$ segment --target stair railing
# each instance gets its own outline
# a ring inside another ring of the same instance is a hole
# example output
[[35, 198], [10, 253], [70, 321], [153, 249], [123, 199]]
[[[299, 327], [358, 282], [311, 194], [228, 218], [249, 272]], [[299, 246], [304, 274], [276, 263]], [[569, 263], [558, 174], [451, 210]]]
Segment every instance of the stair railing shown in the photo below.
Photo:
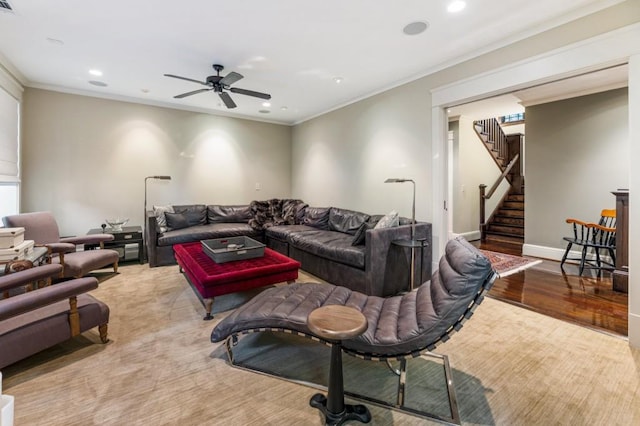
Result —
[[494, 183], [488, 193], [486, 193], [486, 189], [487, 185], [483, 184], [479, 184], [480, 202], [480, 206], [479, 213], [480, 217], [479, 220], [481, 236], [481, 240], [484, 241], [486, 240], [486, 230], [487, 222], [485, 219], [485, 210], [486, 200], [490, 199], [501, 183], [506, 177], [508, 175], [519, 159], [519, 154], [516, 154], [501, 174]]
[[[496, 163], [503, 170], [503, 165], [499, 163], [496, 156], [504, 161], [508, 158], [508, 145], [507, 138], [497, 119], [493, 118], [488, 119], [474, 120], [474, 129], [480, 138], [482, 139], [482, 133], [487, 137], [487, 142], [491, 142], [493, 146], [493, 150], [497, 153], [491, 155]], [[483, 129], [479, 132], [476, 126], [479, 126]]]

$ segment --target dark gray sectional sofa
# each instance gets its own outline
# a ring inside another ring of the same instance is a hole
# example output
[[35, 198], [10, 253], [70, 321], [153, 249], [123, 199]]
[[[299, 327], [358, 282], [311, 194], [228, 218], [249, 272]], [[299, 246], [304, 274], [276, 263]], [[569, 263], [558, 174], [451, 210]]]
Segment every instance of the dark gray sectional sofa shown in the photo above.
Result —
[[[382, 216], [363, 213], [335, 207], [311, 207], [298, 200], [285, 200], [283, 209], [281, 200], [271, 200], [279, 203], [272, 203], [255, 201], [248, 205], [233, 206], [211, 205], [192, 205], [172, 206], [176, 213], [167, 217], [169, 224], [182, 227], [160, 233], [153, 211], [147, 212], [147, 253], [151, 267], [176, 263], [173, 254], [173, 245], [200, 240], [244, 235], [265, 243], [270, 248], [301, 262], [303, 270], [331, 283], [370, 295], [389, 296], [408, 289], [410, 277], [410, 250], [393, 244], [394, 240], [410, 238], [411, 227], [409, 219], [401, 218], [399, 226], [389, 228], [373, 229]], [[431, 223], [418, 222], [415, 227], [416, 239], [425, 239], [427, 244], [422, 252], [422, 258], [415, 261], [416, 277], [421, 275], [427, 279], [431, 276]], [[421, 254], [418, 249], [416, 259]]]

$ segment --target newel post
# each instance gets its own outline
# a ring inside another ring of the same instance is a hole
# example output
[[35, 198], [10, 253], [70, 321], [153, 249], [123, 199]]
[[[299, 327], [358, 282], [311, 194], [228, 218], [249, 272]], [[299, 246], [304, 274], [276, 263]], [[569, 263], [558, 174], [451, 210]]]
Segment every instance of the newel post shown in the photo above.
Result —
[[480, 199], [479, 216], [479, 228], [481, 235], [481, 241], [486, 241], [485, 226], [485, 195], [486, 185], [480, 183], [479, 188]]

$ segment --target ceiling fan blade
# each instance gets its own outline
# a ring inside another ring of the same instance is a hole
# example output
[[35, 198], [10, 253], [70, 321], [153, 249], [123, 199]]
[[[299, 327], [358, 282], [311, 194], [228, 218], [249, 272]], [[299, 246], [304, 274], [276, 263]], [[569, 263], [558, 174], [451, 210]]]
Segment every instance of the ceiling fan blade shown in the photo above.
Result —
[[240, 74], [235, 72], [231, 72], [221, 79], [219, 83], [220, 83], [225, 86], [228, 86], [234, 83], [243, 78], [245, 78]]
[[224, 92], [220, 92], [219, 95], [222, 100], [226, 106], [226, 107], [230, 109], [236, 107], [236, 105], [228, 93]]
[[255, 97], [268, 100], [271, 99], [271, 95], [269, 94], [254, 91], [238, 88], [232, 88], [228, 89], [233, 93], [236, 93]]
[[211, 90], [214, 88], [210, 88], [206, 89], [200, 89], [193, 91], [181, 94], [174, 96], [174, 98], [179, 99], [189, 96], [204, 92], [206, 92]]
[[184, 77], [170, 74], [164, 74], [164, 76], [188, 81], [201, 84], [204, 85], [208, 85], [208, 83], [197, 80]]

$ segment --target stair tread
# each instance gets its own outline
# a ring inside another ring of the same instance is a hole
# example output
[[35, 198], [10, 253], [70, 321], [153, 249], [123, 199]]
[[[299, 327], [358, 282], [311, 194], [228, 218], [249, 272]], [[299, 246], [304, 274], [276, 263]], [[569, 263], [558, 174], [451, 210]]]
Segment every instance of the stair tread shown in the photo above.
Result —
[[497, 234], [487, 234], [486, 238], [487, 240], [502, 241], [519, 243], [523, 243], [525, 238], [521, 237], [516, 237]]
[[524, 225], [513, 224], [505, 223], [497, 223], [493, 222], [487, 225], [490, 226], [494, 226], [502, 228], [513, 228], [524, 229]]

